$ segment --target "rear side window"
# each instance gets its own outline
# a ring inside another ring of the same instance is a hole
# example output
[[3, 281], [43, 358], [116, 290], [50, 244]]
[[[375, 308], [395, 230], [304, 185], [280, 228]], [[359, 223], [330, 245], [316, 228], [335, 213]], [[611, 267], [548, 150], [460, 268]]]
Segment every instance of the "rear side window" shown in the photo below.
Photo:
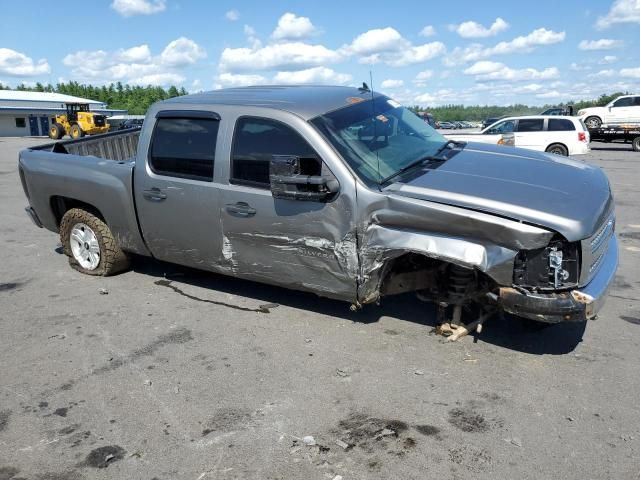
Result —
[[575, 127], [572, 121], [567, 119], [548, 119], [548, 131], [574, 131]]
[[517, 132], [534, 132], [543, 130], [543, 126], [544, 120], [542, 119], [520, 119], [518, 122]]
[[633, 106], [640, 106], [640, 96], [637, 96], [635, 97], [634, 98]]
[[242, 184], [263, 188], [269, 188], [269, 175], [270, 161], [273, 155], [293, 155], [302, 158], [319, 158], [310, 145], [295, 131], [290, 127], [280, 122], [263, 118], [243, 117], [238, 120], [234, 134], [231, 163], [231, 183]]
[[219, 121], [213, 119], [197, 118], [158, 118], [154, 130], [152, 141], [150, 157], [150, 166], [153, 172], [157, 174], [181, 178], [212, 182], [213, 176], [214, 160]]

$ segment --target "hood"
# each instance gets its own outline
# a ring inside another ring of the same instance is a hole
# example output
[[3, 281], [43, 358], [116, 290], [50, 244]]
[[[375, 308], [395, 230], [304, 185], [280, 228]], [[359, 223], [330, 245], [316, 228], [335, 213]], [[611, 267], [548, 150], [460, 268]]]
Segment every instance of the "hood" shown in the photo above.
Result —
[[385, 191], [397, 195], [426, 200], [490, 213], [544, 227], [556, 231], [570, 241], [577, 241], [591, 236], [609, 212], [613, 204], [608, 179], [601, 169], [582, 162], [550, 154], [506, 146], [475, 143], [469, 143], [461, 151], [439, 166], [426, 168], [415, 177], [392, 184]]

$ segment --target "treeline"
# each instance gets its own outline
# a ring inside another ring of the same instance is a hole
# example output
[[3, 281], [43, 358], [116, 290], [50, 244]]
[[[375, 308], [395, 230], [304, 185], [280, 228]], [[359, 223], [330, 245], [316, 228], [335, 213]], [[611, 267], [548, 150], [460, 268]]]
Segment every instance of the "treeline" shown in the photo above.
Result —
[[481, 121], [487, 118], [506, 116], [535, 115], [541, 113], [548, 108], [555, 107], [564, 107], [571, 104], [574, 108], [574, 115], [579, 110], [584, 108], [596, 106], [603, 106], [607, 104], [612, 100], [619, 96], [628, 94], [628, 92], [618, 92], [610, 94], [602, 94], [599, 98], [592, 100], [586, 100], [572, 101], [535, 107], [522, 104], [518, 104], [506, 106], [480, 106], [448, 105], [433, 107], [422, 107], [417, 105], [410, 108], [415, 111], [426, 111], [431, 113], [437, 121], [454, 121], [458, 120], [471, 121]]
[[[19, 85], [16, 90], [60, 93], [103, 102], [113, 109], [125, 109], [131, 114], [145, 114], [150, 105], [157, 101], [188, 94], [184, 87], [178, 89], [174, 85], [165, 90], [161, 87], [148, 86], [144, 87], [138, 86], [124, 85], [120, 82], [106, 86], [97, 86], [80, 84], [76, 82], [68, 83], [58, 83], [55, 87], [51, 84], [45, 85], [38, 83], [34, 87], [29, 87], [23, 84]], [[0, 89], [11, 89], [0, 84]]]

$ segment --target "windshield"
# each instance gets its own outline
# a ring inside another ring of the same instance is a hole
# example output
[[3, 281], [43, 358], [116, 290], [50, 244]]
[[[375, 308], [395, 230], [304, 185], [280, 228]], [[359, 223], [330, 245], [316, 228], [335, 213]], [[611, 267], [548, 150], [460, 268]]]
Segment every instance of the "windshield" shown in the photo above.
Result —
[[337, 150], [360, 178], [369, 184], [375, 184], [418, 159], [435, 155], [442, 146], [446, 143], [446, 139], [410, 110], [382, 95], [371, 100], [361, 102], [315, 118], [311, 122]]

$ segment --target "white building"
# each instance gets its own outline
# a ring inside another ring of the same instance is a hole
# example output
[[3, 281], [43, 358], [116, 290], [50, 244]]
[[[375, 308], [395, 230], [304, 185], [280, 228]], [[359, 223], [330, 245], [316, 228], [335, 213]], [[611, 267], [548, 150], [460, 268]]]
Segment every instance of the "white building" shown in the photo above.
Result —
[[126, 114], [127, 110], [119, 110], [109, 109], [107, 105], [101, 102], [58, 93], [5, 90], [0, 90], [0, 137], [7, 136], [47, 136], [50, 124], [55, 115], [66, 112], [65, 103], [89, 103], [90, 110], [107, 115]]

